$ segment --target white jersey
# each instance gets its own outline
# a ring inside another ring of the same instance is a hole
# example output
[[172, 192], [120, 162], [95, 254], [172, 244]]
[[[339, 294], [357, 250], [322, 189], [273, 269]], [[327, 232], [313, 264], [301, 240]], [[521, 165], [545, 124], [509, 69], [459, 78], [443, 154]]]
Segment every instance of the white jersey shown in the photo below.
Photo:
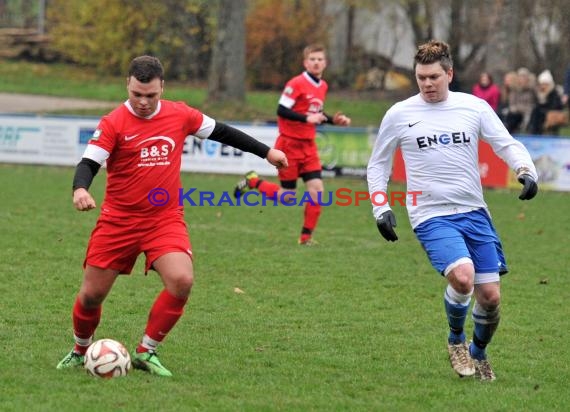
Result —
[[[401, 147], [407, 178], [407, 207], [409, 219], [413, 228], [431, 217], [467, 212], [481, 208], [487, 208], [483, 195], [478, 165], [478, 145], [480, 136], [491, 145], [495, 153], [514, 170], [524, 167], [528, 168], [533, 178], [537, 179], [536, 169], [526, 148], [511, 136], [491, 107], [483, 100], [470, 94], [450, 91], [446, 100], [438, 103], [428, 103], [418, 94], [395, 104], [387, 112], [381, 123], [373, 151], [368, 164], [367, 175], [369, 191], [372, 199], [379, 199], [373, 207], [373, 213], [376, 218], [391, 208], [378, 193], [386, 193], [396, 147]], [[414, 206], [412, 192], [419, 192]]]

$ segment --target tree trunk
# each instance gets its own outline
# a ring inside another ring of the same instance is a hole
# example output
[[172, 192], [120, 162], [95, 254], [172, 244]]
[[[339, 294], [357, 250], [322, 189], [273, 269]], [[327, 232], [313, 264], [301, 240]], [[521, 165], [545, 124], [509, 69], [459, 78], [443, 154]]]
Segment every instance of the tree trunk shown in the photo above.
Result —
[[492, 31], [488, 43], [494, 47], [487, 52], [487, 69], [494, 77], [496, 83], [502, 83], [502, 77], [508, 70], [516, 70], [520, 61], [518, 40], [520, 29], [520, 22], [518, 18], [519, 12], [518, 0], [496, 0], [493, 12], [498, 16], [497, 23]]
[[213, 50], [208, 82], [208, 100], [212, 102], [219, 102], [227, 100], [240, 101], [245, 101], [245, 28], [246, 0], [219, 0], [217, 31]]

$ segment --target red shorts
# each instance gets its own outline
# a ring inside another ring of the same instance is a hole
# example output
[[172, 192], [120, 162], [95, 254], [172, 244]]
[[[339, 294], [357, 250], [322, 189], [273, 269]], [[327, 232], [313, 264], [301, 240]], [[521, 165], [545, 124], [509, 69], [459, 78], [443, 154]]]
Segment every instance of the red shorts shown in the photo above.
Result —
[[170, 252], [185, 252], [192, 258], [191, 245], [183, 215], [178, 213], [172, 215], [145, 219], [137, 217], [124, 218], [105, 215], [100, 216], [92, 233], [89, 241], [84, 264], [104, 269], [111, 269], [118, 270], [120, 274], [130, 274], [139, 254], [144, 253], [146, 257], [145, 266], [145, 274], [149, 270], [156, 259]]
[[275, 144], [275, 148], [282, 151], [286, 154], [289, 164], [287, 168], [278, 170], [279, 181], [291, 181], [296, 180], [302, 175], [309, 172], [320, 171], [322, 167], [318, 153], [316, 139], [298, 139], [290, 138], [279, 134]]

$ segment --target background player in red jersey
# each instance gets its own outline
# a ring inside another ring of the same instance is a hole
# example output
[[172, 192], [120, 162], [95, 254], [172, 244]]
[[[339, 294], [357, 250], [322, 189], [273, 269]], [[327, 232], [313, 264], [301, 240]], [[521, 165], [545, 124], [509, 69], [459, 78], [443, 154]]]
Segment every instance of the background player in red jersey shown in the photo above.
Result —
[[[287, 159], [283, 152], [268, 147], [247, 134], [213, 119], [181, 102], [161, 100], [164, 82], [162, 64], [156, 57], [140, 55], [131, 62], [127, 79], [128, 100], [113, 111], [101, 119], [76, 169], [73, 184], [73, 204], [77, 210], [86, 211], [96, 208], [96, 203], [88, 190], [102, 163], [107, 163], [107, 187], [99, 218], [90, 238], [84, 263], [84, 277], [72, 311], [75, 346], [56, 366], [61, 369], [82, 365], [85, 352], [91, 342], [101, 317], [102, 304], [119, 274], [130, 274], [138, 255], [143, 252], [146, 257], [145, 270], [154, 269], [159, 275], [164, 286], [151, 308], [144, 334], [132, 357], [134, 367], [161, 376], [172, 376], [171, 372], [160, 363], [156, 353], [157, 347], [182, 315], [193, 284], [192, 252], [182, 209], [176, 197], [181, 186], [180, 175], [181, 158], [184, 141], [188, 135], [214, 140], [260, 156], [278, 168], [287, 167]], [[159, 207], [152, 205], [149, 196], [155, 188], [162, 188], [171, 200]]]
[[322, 168], [316, 145], [316, 125], [327, 123], [343, 126], [350, 126], [351, 119], [338, 111], [333, 117], [323, 112], [328, 85], [321, 77], [327, 65], [325, 49], [322, 45], [309, 45], [303, 51], [305, 71], [287, 82], [280, 98], [277, 112], [279, 133], [275, 148], [281, 150], [287, 155], [289, 167], [278, 170], [280, 185], [261, 179], [254, 171], [248, 173], [236, 186], [234, 194], [238, 197], [248, 190], [256, 189], [270, 197], [276, 196], [281, 200], [289, 201], [293, 195], [282, 197], [283, 192], [291, 192], [296, 189], [297, 179], [302, 178], [313, 202], [305, 202], [304, 221], [298, 244], [309, 245], [313, 244], [312, 235], [321, 212], [321, 207], [318, 201], [318, 193], [325, 191], [321, 176]]

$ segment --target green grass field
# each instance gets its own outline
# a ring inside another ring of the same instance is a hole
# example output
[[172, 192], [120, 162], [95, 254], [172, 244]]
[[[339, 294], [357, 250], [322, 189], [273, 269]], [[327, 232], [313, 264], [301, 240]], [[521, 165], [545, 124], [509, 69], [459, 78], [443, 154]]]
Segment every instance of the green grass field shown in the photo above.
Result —
[[[395, 206], [400, 240], [394, 244], [383, 241], [374, 226], [369, 206], [325, 207], [316, 236], [321, 245], [306, 249], [296, 244], [302, 213], [298, 207], [185, 207], [194, 250], [196, 282], [186, 313], [161, 347], [161, 361], [176, 374], [172, 379], [156, 378], [136, 370], [125, 378], [104, 381], [90, 377], [82, 370], [57, 371], [54, 366], [72, 346], [71, 308], [80, 283], [85, 246], [98, 213], [77, 213], [71, 205], [72, 168], [12, 165], [0, 165], [1, 204], [0, 209], [0, 318], [1, 370], [0, 411], [144, 411], [432, 411], [453, 410], [492, 411], [563, 411], [570, 405], [568, 386], [570, 356], [567, 303], [570, 298], [568, 193], [540, 193], [535, 200], [522, 203], [514, 191], [487, 191], [486, 196], [503, 242], [511, 272], [503, 280], [502, 323], [489, 351], [498, 379], [495, 383], [483, 383], [455, 376], [448, 363], [446, 348], [446, 324], [442, 299], [445, 282], [430, 266], [410, 228], [404, 208]], [[157, 275], [143, 276], [141, 258], [131, 276], [120, 277], [106, 302], [97, 336], [118, 339], [132, 349], [141, 336], [150, 306], [161, 287]], [[183, 187], [220, 192], [233, 188], [236, 176], [183, 174]], [[344, 187], [366, 191], [365, 180], [325, 180], [328, 190]], [[101, 172], [91, 190], [101, 202], [105, 176]], [[470, 335], [473, 325], [469, 319], [467, 329]]]

